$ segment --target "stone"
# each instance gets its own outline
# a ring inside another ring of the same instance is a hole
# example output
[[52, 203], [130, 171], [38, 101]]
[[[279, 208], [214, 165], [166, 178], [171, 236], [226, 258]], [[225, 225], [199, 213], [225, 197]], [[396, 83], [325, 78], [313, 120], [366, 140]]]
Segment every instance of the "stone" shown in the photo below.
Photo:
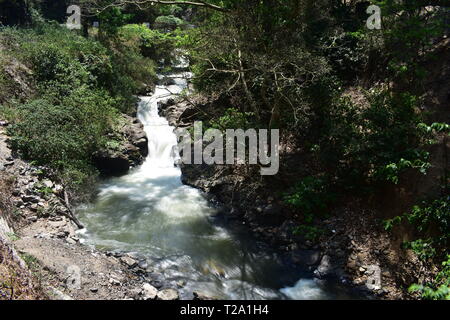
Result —
[[93, 293], [97, 293], [98, 292], [98, 288], [94, 287], [95, 288], [90, 288], [90, 291]]
[[4, 162], [3, 165], [6, 167], [14, 165], [14, 161], [6, 161], [8, 162]]
[[324, 255], [321, 260], [319, 267], [314, 271], [314, 275], [320, 278], [324, 278], [325, 277], [330, 276], [333, 274], [334, 268], [331, 261], [331, 257], [327, 255]]
[[36, 222], [38, 219], [38, 217], [36, 216], [31, 216], [26, 219], [31, 222]]
[[173, 289], [164, 289], [159, 292], [158, 292], [157, 296], [158, 300], [167, 300], [165, 301], [172, 300], [179, 300], [179, 294], [177, 290]]
[[58, 193], [62, 191], [63, 190], [63, 186], [58, 184], [57, 184], [52, 188], [54, 189], [52, 189], [54, 193]]
[[155, 300], [158, 294], [158, 290], [153, 286], [151, 284], [145, 283], [142, 288], [142, 292], [141, 292], [143, 300]]
[[296, 250], [291, 252], [291, 257], [294, 263], [308, 266], [317, 265], [320, 261], [321, 256], [321, 252], [318, 250]]
[[77, 242], [73, 239], [69, 237], [66, 239], [66, 242], [72, 245], [75, 245]]
[[213, 298], [209, 297], [206, 295], [202, 293], [197, 292], [193, 292], [193, 300], [213, 300]]
[[36, 204], [40, 202], [40, 198], [32, 195], [25, 195], [21, 197], [24, 202], [27, 202], [36, 203]]
[[110, 278], [109, 281], [109, 283], [113, 285], [120, 286], [121, 284], [122, 283], [118, 280], [114, 278]]
[[44, 180], [43, 182], [42, 180], [42, 184], [46, 187], [51, 188], [53, 188], [53, 184], [54, 185], [52, 181], [48, 180]]
[[141, 260], [143, 261], [140, 261], [138, 265], [139, 267], [140, 268], [146, 270], [149, 266], [147, 261], [145, 260]]
[[59, 231], [61, 232], [57, 232], [56, 235], [57, 238], [62, 238], [60, 239], [66, 238], [69, 234], [69, 232], [67, 231]]
[[126, 256], [122, 257], [121, 256], [120, 261], [125, 264], [130, 268], [132, 268], [134, 267], [138, 264], [137, 261], [130, 257]]
[[19, 207], [23, 206], [24, 204], [23, 200], [19, 199], [18, 200], [14, 200], [13, 202], [14, 206]]

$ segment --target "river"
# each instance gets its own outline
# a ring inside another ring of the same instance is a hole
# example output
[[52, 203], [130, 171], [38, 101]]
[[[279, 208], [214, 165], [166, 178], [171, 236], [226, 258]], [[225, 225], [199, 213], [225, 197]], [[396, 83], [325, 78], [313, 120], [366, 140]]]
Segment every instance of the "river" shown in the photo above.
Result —
[[348, 298], [345, 292], [331, 283], [314, 280], [310, 273], [284, 260], [283, 256], [251, 238], [245, 230], [231, 229], [216, 215], [217, 211], [204, 197], [200, 191], [182, 184], [180, 169], [173, 164], [177, 161], [176, 137], [166, 119], [158, 115], [158, 102], [178, 93], [187, 88], [186, 74], [175, 74], [171, 85], [157, 86], [153, 95], [139, 98], [138, 117], [144, 125], [149, 141], [149, 155], [141, 166], [132, 169], [126, 175], [105, 180], [99, 185], [96, 201], [78, 208], [79, 218], [86, 227], [80, 234], [84, 243], [101, 249], [135, 253], [148, 260], [148, 271], [151, 276], [160, 275], [164, 282], [178, 288], [183, 299], [190, 299], [193, 291], [221, 299], [327, 299]]

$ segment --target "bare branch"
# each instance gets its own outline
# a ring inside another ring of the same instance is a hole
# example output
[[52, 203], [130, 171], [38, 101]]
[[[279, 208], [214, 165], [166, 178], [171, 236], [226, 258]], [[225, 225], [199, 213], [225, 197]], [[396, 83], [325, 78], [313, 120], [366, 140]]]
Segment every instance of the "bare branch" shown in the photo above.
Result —
[[96, 15], [108, 9], [113, 7], [117, 7], [121, 8], [127, 5], [134, 5], [141, 9], [145, 5], [182, 5], [189, 5], [206, 8], [222, 12], [229, 12], [229, 10], [220, 6], [203, 1], [199, 0], [190, 1], [188, 0], [184, 1], [164, 0], [117, 0], [107, 5], [100, 5], [97, 1], [87, 0], [86, 0], [80, 2], [90, 5], [91, 15]]

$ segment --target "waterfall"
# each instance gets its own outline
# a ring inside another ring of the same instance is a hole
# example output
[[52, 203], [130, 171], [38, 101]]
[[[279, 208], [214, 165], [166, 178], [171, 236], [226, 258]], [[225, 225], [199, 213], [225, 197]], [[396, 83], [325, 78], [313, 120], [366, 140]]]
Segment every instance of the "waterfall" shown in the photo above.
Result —
[[149, 154], [144, 163], [123, 176], [105, 180], [100, 184], [97, 200], [78, 209], [78, 214], [86, 229], [80, 235], [85, 243], [103, 249], [125, 252], [134, 252], [145, 258], [153, 274], [159, 275], [171, 286], [177, 288], [181, 281], [184, 285], [179, 289], [182, 298], [189, 299], [194, 291], [213, 297], [227, 299], [266, 299], [307, 298], [309, 292], [313, 293], [310, 298], [323, 297], [322, 290], [311, 280], [307, 286], [296, 286], [279, 291], [284, 287], [293, 286], [303, 274], [298, 268], [284, 265], [277, 255], [261, 249], [257, 242], [250, 238], [247, 231], [229, 231], [199, 190], [183, 185], [181, 181], [181, 170], [174, 165], [178, 156], [174, 149], [177, 143], [177, 138], [167, 120], [158, 114], [158, 102], [170, 98], [186, 89], [188, 74], [172, 74], [172, 85], [156, 87], [154, 94], [150, 97], [141, 97], [138, 109], [138, 118], [143, 124], [148, 137]]

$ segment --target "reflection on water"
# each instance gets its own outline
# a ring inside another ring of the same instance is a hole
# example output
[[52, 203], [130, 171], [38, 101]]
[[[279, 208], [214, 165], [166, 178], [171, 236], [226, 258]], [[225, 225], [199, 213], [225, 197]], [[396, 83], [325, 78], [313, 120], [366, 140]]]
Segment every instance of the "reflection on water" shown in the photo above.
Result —
[[79, 208], [78, 213], [86, 228], [82, 234], [86, 242], [103, 249], [136, 252], [148, 258], [151, 268], [154, 272], [163, 274], [164, 278], [176, 282], [183, 281], [185, 293], [196, 291], [213, 297], [231, 299], [318, 299], [339, 297], [328, 291], [312, 280], [303, 279], [295, 284], [302, 275], [301, 271], [284, 263], [280, 257], [267, 251], [262, 252], [253, 240], [247, 239], [244, 234], [231, 234], [214, 219], [215, 210], [210, 207], [199, 191], [182, 184], [180, 169], [174, 166], [176, 138], [166, 119], [158, 116], [157, 103], [186, 88], [186, 80], [174, 76], [176, 84], [169, 86], [158, 86], [153, 97], [142, 97], [137, 115], [144, 125], [149, 141], [149, 155], [144, 164], [122, 177], [109, 179], [100, 185], [98, 197], [95, 202]]

